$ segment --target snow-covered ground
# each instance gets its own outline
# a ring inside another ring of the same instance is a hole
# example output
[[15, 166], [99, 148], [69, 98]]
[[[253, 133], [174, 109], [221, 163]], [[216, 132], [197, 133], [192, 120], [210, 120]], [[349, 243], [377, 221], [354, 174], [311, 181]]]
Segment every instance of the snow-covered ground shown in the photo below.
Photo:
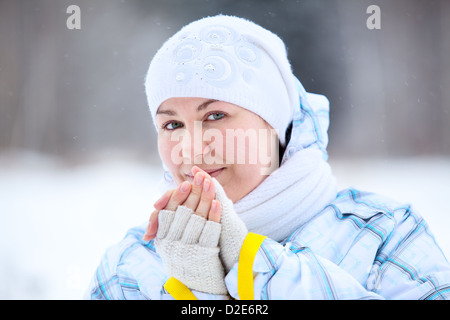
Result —
[[[152, 204], [158, 197], [158, 182], [161, 176], [161, 169], [133, 161], [122, 160], [97, 162], [89, 165], [70, 167], [61, 165], [53, 160], [32, 156], [18, 159], [0, 158], [0, 299], [81, 299], [86, 288], [105, 249], [120, 240], [128, 229], [147, 220], [152, 209]], [[384, 159], [374, 160], [330, 160], [341, 187], [352, 186], [381, 193], [402, 201], [412, 203], [428, 221], [446, 255], [450, 258], [450, 213], [446, 201], [450, 195], [450, 159], [433, 158], [395, 160]]]

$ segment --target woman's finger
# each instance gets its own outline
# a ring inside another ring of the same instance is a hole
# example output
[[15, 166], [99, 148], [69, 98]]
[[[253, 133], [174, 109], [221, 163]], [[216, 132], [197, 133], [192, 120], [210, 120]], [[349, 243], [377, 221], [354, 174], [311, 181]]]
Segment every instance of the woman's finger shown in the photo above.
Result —
[[215, 222], [220, 223], [221, 219], [221, 214], [222, 214], [220, 202], [217, 200], [212, 200], [211, 206], [210, 209], [208, 216], [208, 220], [210, 221], [214, 221]]
[[176, 188], [174, 189], [172, 189], [165, 192], [163, 196], [154, 203], [154, 205], [153, 205], [156, 210], [161, 210], [165, 208], [171, 197]]
[[206, 177], [211, 179], [210, 175], [203, 170], [196, 166], [193, 166], [191, 170], [191, 171], [194, 177], [198, 172], [202, 172], [205, 176]]
[[208, 219], [208, 215], [211, 207], [212, 200], [214, 199], [215, 195], [215, 191], [213, 182], [209, 179], [205, 178], [203, 183], [203, 187], [199, 203], [196, 210], [195, 209], [195, 214], [196, 214], [206, 219]]
[[155, 209], [152, 213], [149, 219], [149, 222], [145, 233], [143, 237], [144, 242], [145, 241], [149, 241], [155, 238], [158, 228], [158, 216], [159, 210], [161, 210], [165, 208], [173, 193], [176, 189], [173, 189], [166, 191], [161, 198], [156, 201], [153, 205]]
[[176, 211], [177, 207], [185, 202], [188, 197], [190, 194], [191, 188], [191, 184], [187, 181], [185, 181], [179, 185], [172, 194], [164, 209], [172, 211]]
[[204, 175], [202, 172], [198, 172], [194, 177], [190, 194], [182, 205], [183, 205], [189, 208], [193, 211], [195, 212], [199, 203], [202, 192], [203, 187]]

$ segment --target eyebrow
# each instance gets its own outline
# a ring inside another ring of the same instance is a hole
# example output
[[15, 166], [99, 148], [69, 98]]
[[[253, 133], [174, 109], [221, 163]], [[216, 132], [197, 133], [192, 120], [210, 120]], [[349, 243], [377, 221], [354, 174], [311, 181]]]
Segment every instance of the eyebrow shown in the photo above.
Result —
[[[209, 99], [211, 100], [208, 100], [198, 106], [196, 111], [198, 112], [203, 110], [205, 109], [211, 104], [219, 100]], [[173, 116], [177, 114], [175, 111], [171, 110], [162, 110], [158, 109], [156, 113], [157, 115], [159, 114], [163, 114], [171, 116]]]

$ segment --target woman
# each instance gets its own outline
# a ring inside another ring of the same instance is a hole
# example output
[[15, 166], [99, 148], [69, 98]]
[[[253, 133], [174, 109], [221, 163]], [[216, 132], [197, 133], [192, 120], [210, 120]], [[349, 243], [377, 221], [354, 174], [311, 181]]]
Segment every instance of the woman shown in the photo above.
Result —
[[122, 242], [107, 251], [93, 279], [88, 295], [91, 299], [177, 299], [173, 286], [188, 289], [194, 299], [445, 299], [450, 297], [450, 267], [423, 219], [409, 207], [371, 193], [350, 189], [337, 192], [335, 179], [327, 162], [328, 101], [325, 97], [307, 93], [292, 73], [283, 42], [276, 35], [247, 20], [228, 16], [215, 16], [196, 21], [186, 26], [168, 40], [157, 53], [150, 64], [145, 84], [149, 107], [158, 132], [158, 147], [165, 169], [164, 194], [156, 203], [148, 224], [131, 230]]

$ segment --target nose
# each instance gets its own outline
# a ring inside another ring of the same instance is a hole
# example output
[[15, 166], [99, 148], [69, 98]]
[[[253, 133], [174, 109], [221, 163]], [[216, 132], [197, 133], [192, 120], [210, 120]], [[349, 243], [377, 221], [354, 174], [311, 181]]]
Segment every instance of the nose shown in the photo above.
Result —
[[202, 164], [204, 155], [208, 152], [209, 149], [207, 145], [203, 140], [202, 121], [197, 121], [191, 126], [186, 126], [181, 141], [181, 155], [183, 159], [183, 163], [189, 165]]

